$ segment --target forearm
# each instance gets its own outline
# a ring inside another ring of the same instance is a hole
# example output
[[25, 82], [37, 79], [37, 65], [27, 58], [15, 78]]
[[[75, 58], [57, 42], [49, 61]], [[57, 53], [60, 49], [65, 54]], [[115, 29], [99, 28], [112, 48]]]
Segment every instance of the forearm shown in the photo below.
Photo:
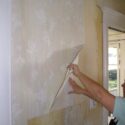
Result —
[[79, 78], [79, 79], [84, 85], [86, 89], [83, 89], [83, 94], [84, 94], [94, 99], [102, 104], [103, 104], [103, 106], [107, 108], [110, 112], [113, 112], [114, 106], [115, 97], [112, 95], [105, 89], [95, 81], [86, 76], [85, 74], [81, 73], [77, 65], [72, 64], [68, 66], [68, 68], [73, 70], [73, 74], [77, 77]]
[[114, 101], [115, 97], [112, 95], [100, 85], [95, 81], [91, 79], [84, 74], [80, 72], [78, 76], [79, 79], [84, 85], [92, 96], [93, 100], [94, 99], [105, 106], [108, 110], [112, 112], [114, 107]]
[[[84, 74], [80, 72], [78, 76], [78, 77], [82, 84], [84, 84], [84, 85], [91, 94], [95, 97], [96, 97], [97, 100], [100, 100], [101, 97], [100, 96], [102, 92], [103, 88], [96, 82], [88, 77]], [[100, 99], [97, 99], [98, 98]]]

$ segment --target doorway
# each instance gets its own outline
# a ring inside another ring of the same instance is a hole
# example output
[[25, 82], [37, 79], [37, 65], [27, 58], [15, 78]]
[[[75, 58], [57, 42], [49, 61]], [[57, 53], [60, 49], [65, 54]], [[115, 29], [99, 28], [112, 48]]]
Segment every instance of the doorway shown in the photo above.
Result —
[[[122, 14], [118, 12], [108, 8], [104, 8], [103, 11], [103, 86], [113, 94], [113, 95], [118, 96], [122, 96], [123, 94], [122, 88], [121, 85], [123, 82], [125, 78], [125, 15]], [[103, 109], [103, 125], [105, 125], [108, 120], [109, 113], [104, 107]]]
[[108, 29], [108, 89], [110, 93], [116, 96], [123, 96], [122, 86], [121, 86], [125, 78], [125, 32], [121, 31], [117, 31], [113, 29]]
[[[117, 96], [123, 96], [122, 86], [121, 86], [125, 77], [124, 69], [125, 61], [124, 62], [125, 58], [122, 56], [125, 55], [125, 33], [120, 31], [117, 31], [113, 29], [109, 28], [108, 31], [108, 90], [112, 95]], [[110, 112], [109, 114], [108, 121], [108, 123], [113, 116]]]

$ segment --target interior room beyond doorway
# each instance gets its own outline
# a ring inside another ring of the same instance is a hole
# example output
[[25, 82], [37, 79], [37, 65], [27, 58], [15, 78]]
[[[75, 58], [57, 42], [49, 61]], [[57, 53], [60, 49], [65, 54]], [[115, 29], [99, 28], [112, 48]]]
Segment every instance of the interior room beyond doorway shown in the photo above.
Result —
[[116, 96], [122, 96], [123, 94], [122, 88], [121, 86], [125, 78], [125, 33], [111, 29], [109, 29], [108, 32], [108, 71], [109, 77], [108, 82], [109, 80], [108, 84], [108, 88], [111, 93]]

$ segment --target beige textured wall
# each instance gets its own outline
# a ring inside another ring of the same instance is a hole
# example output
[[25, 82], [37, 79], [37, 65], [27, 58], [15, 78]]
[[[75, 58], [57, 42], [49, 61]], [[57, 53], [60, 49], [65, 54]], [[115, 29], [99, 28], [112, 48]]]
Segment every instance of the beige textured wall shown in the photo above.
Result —
[[[100, 9], [96, 6], [96, 2], [95, 1], [87, 0], [85, 2], [83, 15], [84, 13], [85, 17], [85, 44], [83, 49], [80, 55], [79, 65], [82, 71], [84, 72], [92, 78], [101, 83], [102, 81], [102, 31], [102, 14]], [[56, 112], [54, 112], [44, 116], [34, 118], [30, 120], [29, 121], [29, 125], [73, 125], [101, 125], [102, 123], [102, 107], [97, 103], [95, 107], [96, 108], [90, 109], [90, 100], [87, 98], [86, 97], [84, 103], [63, 109]]]
[[[102, 73], [101, 69], [102, 65], [101, 55], [102, 51], [101, 46], [102, 38], [101, 34], [102, 26], [102, 18], [101, 11], [96, 5], [96, 1], [86, 0], [80, 0], [79, 2], [75, 0], [63, 1], [56, 1], [54, 5], [52, 0], [48, 0], [44, 2], [40, 0], [36, 1], [32, 0], [12, 0], [12, 43], [11, 47], [12, 78], [12, 125], [25, 125], [29, 123], [29, 125], [77, 125], [101, 125], [101, 115], [102, 111], [101, 107], [98, 103], [92, 108], [93, 101], [89, 100], [88, 98], [84, 97], [84, 102], [81, 104], [68, 107], [64, 109], [43, 115], [45, 112], [51, 100], [51, 95], [55, 95], [55, 91], [58, 84], [56, 85], [52, 82], [48, 88], [48, 84], [43, 84], [43, 80], [48, 78], [46, 71], [50, 71], [50, 69], [58, 65], [58, 69], [53, 71], [59, 71], [62, 62], [66, 63], [69, 58], [72, 51], [65, 51], [68, 50], [72, 50], [76, 46], [82, 43], [85, 43], [83, 49], [80, 54], [79, 65], [82, 71], [88, 75], [95, 80], [101, 83]], [[47, 53], [51, 49], [54, 55], [51, 56], [51, 53]], [[58, 77], [55, 81], [59, 81], [62, 77]], [[46, 94], [43, 91], [47, 89], [48, 90]], [[56, 75], [63, 76], [57, 72]], [[51, 58], [48, 59], [49, 55]]]
[[[27, 125], [27, 120], [44, 114], [49, 112], [50, 106], [58, 89], [63, 81], [67, 66], [71, 61], [73, 57], [73, 53], [77, 50], [78, 45], [84, 44], [84, 18], [83, 11], [84, 5], [83, 0], [75, 1], [77, 0], [68, 0], [62, 1], [54, 0], [56, 1], [49, 0], [43, 1], [45, 0], [36, 0], [38, 1], [30, 0], [12, 0], [12, 32], [11, 57], [12, 68], [11, 66], [12, 76], [11, 78], [12, 82], [12, 119], [13, 125]], [[75, 102], [80, 97], [74, 98], [74, 101], [70, 98], [69, 99], [68, 93], [64, 100], [67, 100], [59, 103], [61, 105], [67, 102], [67, 106], [71, 102]]]
[[[66, 68], [68, 64], [72, 61], [75, 51], [76, 52], [79, 45], [84, 44], [84, 18], [83, 11], [84, 5], [83, 0], [75, 1], [77, 0], [68, 0], [62, 1], [54, 0], [56, 1], [49, 0], [43, 1], [45, 0], [36, 0], [38, 1], [30, 0], [13, 0], [12, 3], [12, 48], [11, 50], [12, 54], [12, 68], [11, 66], [12, 76], [11, 78], [12, 82], [12, 117], [13, 125], [27, 125], [27, 119], [30, 119], [34, 117], [42, 115], [49, 112], [49, 109], [54, 98], [63, 81], [66, 72]], [[60, 102], [59, 104], [62, 105], [66, 102], [65, 106], [69, 105], [74, 104], [79, 97], [72, 99], [68, 95], [63, 98], [65, 101]]]
[[95, 108], [92, 110], [89, 109], [89, 100], [87, 100], [82, 104], [80, 104], [75, 106], [69, 107], [65, 109], [50, 113], [50, 114], [40, 117], [39, 117], [29, 120], [29, 125], [51, 125], [49, 124], [54, 125], [77, 125], [75, 124], [80, 125], [98, 125], [102, 124], [101, 119], [101, 111], [100, 113], [101, 108], [99, 105], [98, 108]]

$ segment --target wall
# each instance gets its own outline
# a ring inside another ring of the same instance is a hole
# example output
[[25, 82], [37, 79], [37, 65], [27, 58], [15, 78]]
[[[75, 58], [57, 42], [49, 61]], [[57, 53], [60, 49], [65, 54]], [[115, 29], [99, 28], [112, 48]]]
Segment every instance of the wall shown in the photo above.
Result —
[[[68, 1], [60, 1], [56, 0], [54, 1], [50, 0], [46, 0], [46, 2], [43, 0], [33, 1], [35, 0], [12, 0], [12, 40], [11, 53], [12, 61], [11, 59], [12, 67], [12, 125], [26, 125], [28, 119], [29, 119], [47, 114], [50, 110], [49, 109], [52, 102], [65, 76], [66, 68], [73, 58], [80, 45], [85, 43], [84, 36], [84, 18], [83, 11], [84, 5], [83, 0], [75, 1], [70, 0]], [[65, 103], [63, 107], [75, 104], [78, 100], [79, 96], [75, 97], [67, 94], [67, 96], [63, 97], [64, 101], [62, 99], [59, 106]]]
[[10, 104], [11, 99], [10, 88], [11, 90], [10, 73], [10, 51], [11, 33], [11, 29], [10, 31], [11, 25], [11, 21], [10, 23], [11, 15], [11, 5], [10, 0], [0, 0], [0, 32], [0, 124], [3, 125], [10, 125], [11, 123], [11, 111], [10, 113], [11, 107], [11, 102]]
[[[100, 9], [96, 6], [96, 2], [95, 1], [87, 0], [84, 3], [84, 9], [83, 13], [85, 18], [85, 24], [83, 28], [85, 28], [85, 44], [83, 49], [81, 53], [80, 54], [79, 65], [82, 71], [84, 72], [92, 78], [100, 82], [101, 84], [102, 80], [102, 48], [102, 31], [102, 14]], [[61, 110], [56, 111], [46, 115], [40, 117], [36, 117], [30, 120], [29, 121], [29, 125], [50, 125], [48, 124], [55, 125], [77, 125], [75, 124], [82, 125], [101, 125], [102, 123], [102, 107], [98, 104], [95, 105], [95, 107], [93, 107], [93, 101], [89, 100], [88, 98], [84, 97], [84, 102], [78, 105], [71, 106]]]
[[[92, 110], [90, 110], [89, 105], [89, 100], [87, 100], [82, 104], [76, 105], [72, 107], [69, 107], [65, 109], [50, 113], [50, 114], [40, 117], [34, 118], [30, 120], [29, 121], [29, 125], [50, 125], [48, 124], [55, 125], [77, 125], [75, 124], [82, 125], [100, 125], [101, 123], [101, 111], [100, 113], [101, 107], [96, 108]], [[98, 120], [97, 118], [98, 116]]]
[[[79, 1], [54, 1], [49, 0], [45, 2], [41, 1], [33, 1], [29, 0], [25, 1], [21, 0], [12, 0], [12, 43], [11, 47], [12, 79], [12, 125], [26, 125], [29, 119], [29, 124], [33, 124], [37, 119], [38, 124], [48, 124], [57, 122], [57, 124], [61, 123], [66, 125], [79, 123], [80, 124], [84, 123], [88, 125], [94, 124], [97, 125], [101, 124], [101, 108], [99, 104], [94, 105], [93, 101], [87, 98], [83, 97], [84, 103], [82, 104], [71, 106], [68, 108], [62, 109], [62, 111], [55, 111], [52, 113], [48, 114], [49, 105], [51, 102], [54, 96], [60, 81], [61, 81], [65, 71], [64, 68], [68, 64], [70, 63], [70, 59], [73, 55], [72, 54], [78, 45], [84, 44], [83, 49], [80, 55], [79, 63], [82, 71], [86, 72], [87, 76], [88, 75], [99, 82], [99, 70], [101, 63], [98, 65], [97, 61], [99, 61], [99, 51], [98, 47], [100, 43], [98, 45], [99, 34], [97, 34], [97, 29], [101, 31], [101, 19], [100, 10], [96, 6], [96, 2], [86, 1], [81, 0]], [[96, 112], [97, 119], [94, 117]], [[70, 97], [67, 102], [71, 101]], [[89, 102], [91, 102], [91, 106], [89, 106]], [[78, 97], [74, 100], [78, 99]], [[55, 119], [59, 119], [58, 121]]]

